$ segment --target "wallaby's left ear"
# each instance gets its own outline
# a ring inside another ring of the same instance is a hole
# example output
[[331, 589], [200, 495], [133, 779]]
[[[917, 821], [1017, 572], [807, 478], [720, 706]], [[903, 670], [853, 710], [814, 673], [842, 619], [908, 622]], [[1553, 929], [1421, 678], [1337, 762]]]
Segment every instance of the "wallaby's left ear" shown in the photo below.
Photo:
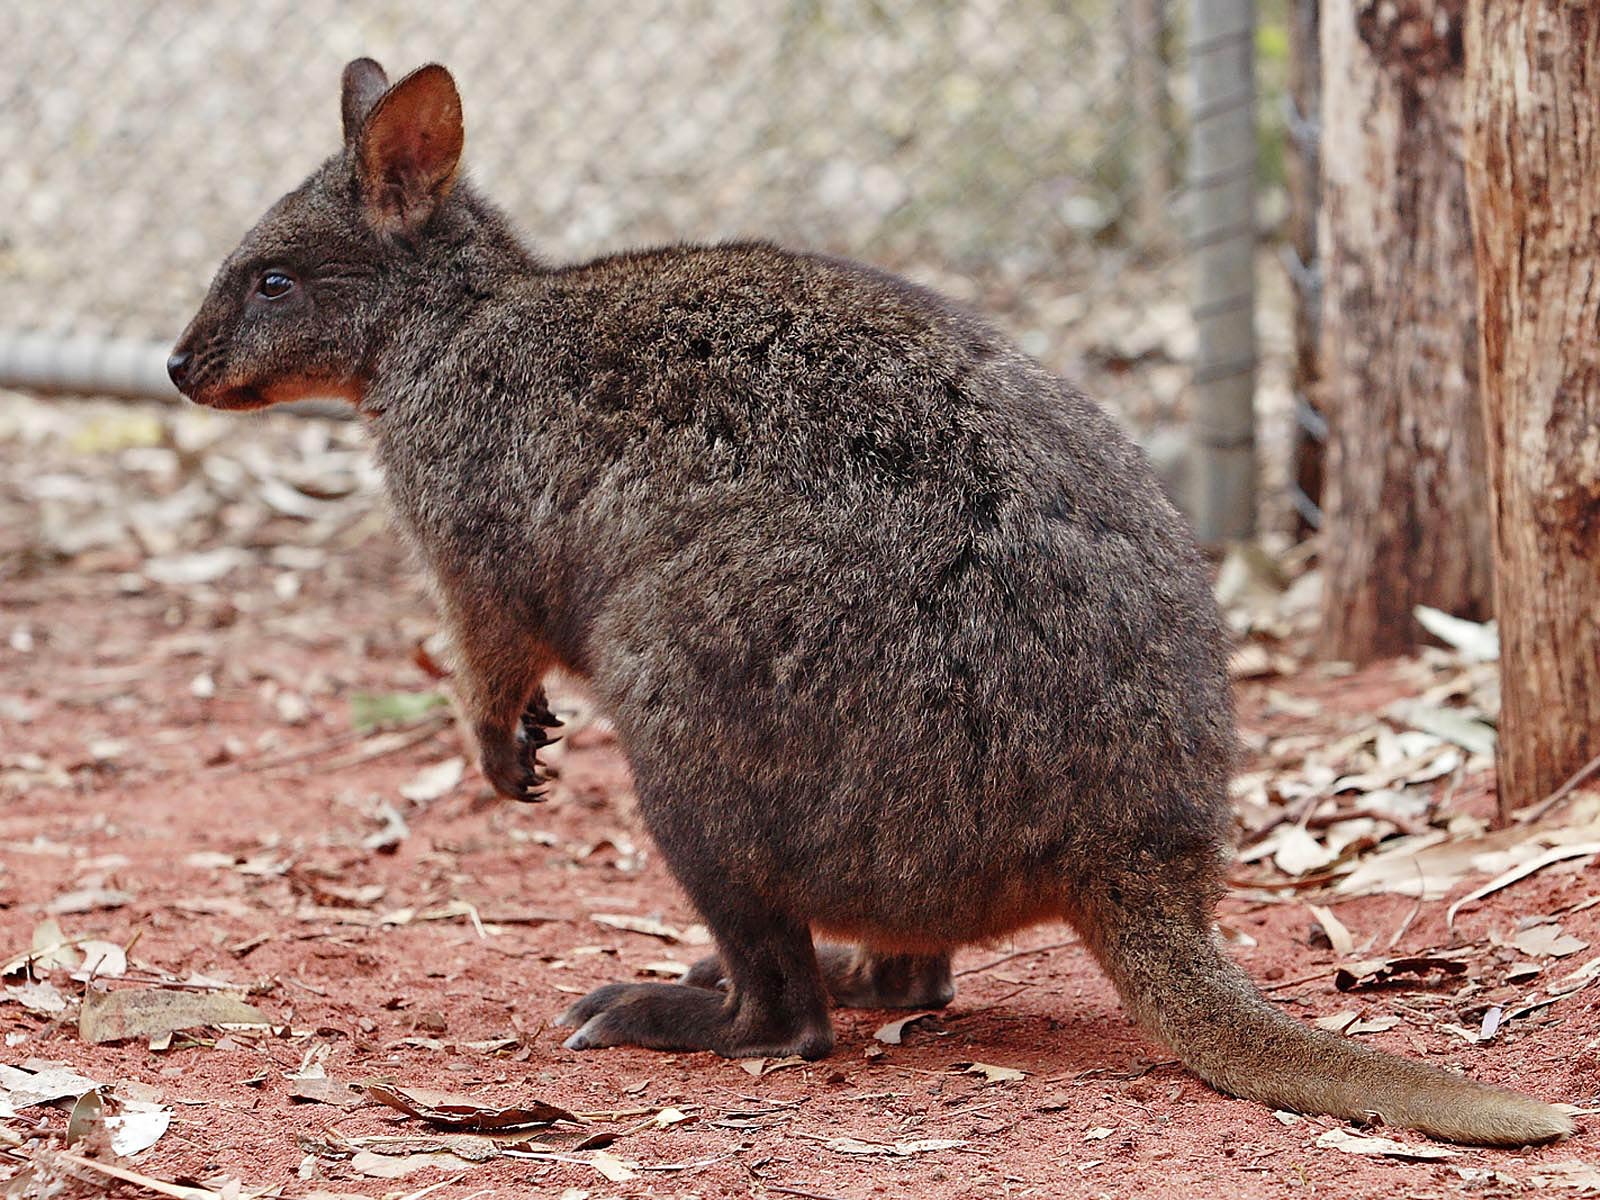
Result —
[[424, 226], [450, 192], [458, 167], [464, 139], [461, 101], [451, 75], [442, 65], [430, 64], [413, 71], [383, 93], [367, 115], [355, 145], [358, 182], [368, 219], [378, 231], [388, 234], [415, 234]]

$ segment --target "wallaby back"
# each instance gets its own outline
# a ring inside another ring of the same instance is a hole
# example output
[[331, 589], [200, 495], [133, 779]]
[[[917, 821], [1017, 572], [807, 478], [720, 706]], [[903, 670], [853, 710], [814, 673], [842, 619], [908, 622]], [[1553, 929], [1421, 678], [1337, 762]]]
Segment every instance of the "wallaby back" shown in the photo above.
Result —
[[[429, 570], [456, 651], [456, 688], [487, 780], [511, 799], [540, 798], [537, 752], [551, 723], [540, 680], [558, 665], [587, 680], [630, 754], [643, 819], [719, 947], [680, 984], [616, 984], [592, 992], [562, 1016], [573, 1049], [625, 1044], [736, 1055], [826, 1055], [833, 1043], [828, 1004], [923, 1005], [949, 1001], [951, 949], [1063, 915], [1080, 926], [1136, 1017], [1217, 1087], [1271, 1103], [1416, 1127], [1441, 1136], [1501, 1145], [1561, 1136], [1571, 1124], [1548, 1107], [1309, 1031], [1270, 1008], [1212, 944], [1208, 915], [1220, 889], [1234, 733], [1225, 636], [1202, 558], [1143, 458], [1106, 414], [962, 308], [880, 271], [758, 243], [643, 251], [556, 269], [539, 262], [460, 176], [462, 105], [448, 71], [430, 64], [391, 86], [378, 64], [358, 59], [344, 73], [342, 149], [266, 214], [225, 262], [168, 367], [197, 402], [234, 409], [327, 393], [347, 396], [367, 416], [397, 520]], [[814, 946], [814, 931], [848, 938], [853, 947]]]

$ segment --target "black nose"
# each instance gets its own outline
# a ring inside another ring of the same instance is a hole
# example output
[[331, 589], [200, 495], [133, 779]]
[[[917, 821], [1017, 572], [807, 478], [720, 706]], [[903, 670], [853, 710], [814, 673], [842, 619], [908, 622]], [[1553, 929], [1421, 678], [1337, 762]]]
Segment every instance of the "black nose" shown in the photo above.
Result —
[[181, 389], [184, 385], [193, 356], [191, 352], [178, 352], [170, 356], [167, 361], [167, 370], [170, 378], [175, 386]]

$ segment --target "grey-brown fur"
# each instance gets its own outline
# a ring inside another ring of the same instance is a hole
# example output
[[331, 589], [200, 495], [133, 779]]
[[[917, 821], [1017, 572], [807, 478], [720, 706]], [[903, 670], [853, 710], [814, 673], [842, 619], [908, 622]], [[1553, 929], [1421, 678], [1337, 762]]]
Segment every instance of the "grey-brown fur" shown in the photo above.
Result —
[[[1546, 1106], [1364, 1050], [1282, 1019], [1216, 951], [1208, 926], [1221, 881], [1234, 736], [1224, 638], [1199, 555], [1142, 457], [1101, 411], [970, 314], [933, 294], [863, 266], [760, 244], [663, 248], [554, 269], [528, 255], [496, 212], [456, 177], [460, 105], [444, 69], [427, 66], [389, 89], [377, 65], [361, 59], [346, 69], [344, 148], [268, 214], [225, 264], [174, 358], [174, 377], [199, 402], [245, 408], [314, 392], [347, 395], [367, 415], [398, 520], [430, 570], [457, 646], [459, 690], [489, 778], [508, 796], [528, 798], [545, 725], [540, 678], [556, 666], [588, 681], [633, 762], [643, 816], [671, 868], [716, 935], [719, 951], [679, 985], [612, 985], [565, 1013], [575, 1049], [622, 1043], [733, 1054], [826, 1054], [834, 1043], [827, 1004], [934, 1005], [950, 999], [949, 951], [1047, 919], [1075, 923], [1138, 1018], [1218, 1086], [1278, 1104], [1409, 1124], [1449, 1138], [1512, 1143], [1557, 1137], [1571, 1124]], [[253, 294], [273, 269], [293, 279], [276, 299]], [[813, 950], [813, 932], [852, 943]]]

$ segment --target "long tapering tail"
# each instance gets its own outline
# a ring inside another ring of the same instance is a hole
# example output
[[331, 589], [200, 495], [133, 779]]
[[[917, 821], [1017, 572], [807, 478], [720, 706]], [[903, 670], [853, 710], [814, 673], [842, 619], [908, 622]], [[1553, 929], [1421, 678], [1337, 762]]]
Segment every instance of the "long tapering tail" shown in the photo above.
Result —
[[1378, 1051], [1290, 1019], [1265, 1000], [1239, 968], [1222, 955], [1202, 913], [1163, 913], [1161, 901], [1135, 882], [1126, 892], [1144, 892], [1142, 904], [1119, 888], [1108, 889], [1116, 899], [1077, 921], [1137, 1022], [1166, 1043], [1191, 1070], [1220, 1090], [1280, 1108], [1415, 1129], [1435, 1138], [1487, 1146], [1517, 1146], [1550, 1141], [1573, 1132], [1572, 1119], [1549, 1104]]

